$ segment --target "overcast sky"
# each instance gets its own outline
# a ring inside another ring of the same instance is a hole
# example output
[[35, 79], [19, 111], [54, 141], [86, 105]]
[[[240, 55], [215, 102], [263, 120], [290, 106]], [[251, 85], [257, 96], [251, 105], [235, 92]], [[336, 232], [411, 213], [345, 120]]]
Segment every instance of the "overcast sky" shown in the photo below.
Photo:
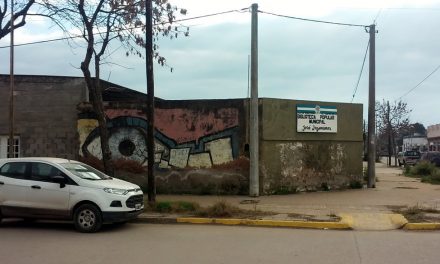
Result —
[[[307, 22], [273, 16], [259, 12], [259, 97], [265, 97], [340, 102], [350, 102], [358, 79], [369, 36], [362, 27], [350, 27]], [[260, 10], [284, 15], [337, 22], [370, 25], [376, 19], [378, 32], [376, 40], [376, 100], [397, 100], [415, 86], [440, 65], [440, 0], [351, 1], [333, 0], [311, 0], [307, 1], [279, 0], [255, 0]], [[160, 41], [160, 51], [174, 71], [155, 65], [156, 96], [166, 99], [242, 98], [248, 96], [248, 57], [250, 50], [250, 12], [236, 13], [183, 22], [190, 27], [190, 37], [180, 37], [174, 40], [164, 39]], [[16, 47], [15, 72], [19, 74], [82, 76], [79, 66], [84, 52], [83, 46], [71, 47], [65, 41]], [[413, 110], [410, 117], [412, 122], [422, 122], [425, 126], [440, 123], [440, 70], [403, 98]], [[126, 57], [124, 51], [113, 44], [114, 52], [110, 60], [118, 65], [105, 65], [102, 71], [102, 78], [123, 86], [145, 92], [146, 88], [144, 61], [134, 56]], [[174, 0], [173, 4], [188, 10], [186, 17], [191, 17], [249, 7], [253, 1], [232, 0], [212, 1], [188, 0]], [[38, 40], [44, 40], [62, 36], [60, 31], [39, 17], [30, 21], [27, 26], [16, 31], [16, 44]], [[368, 59], [353, 103], [363, 103], [366, 117], [368, 98]], [[0, 73], [9, 74], [9, 49], [3, 47], [0, 51]], [[0, 46], [9, 45], [9, 39], [2, 39]]]

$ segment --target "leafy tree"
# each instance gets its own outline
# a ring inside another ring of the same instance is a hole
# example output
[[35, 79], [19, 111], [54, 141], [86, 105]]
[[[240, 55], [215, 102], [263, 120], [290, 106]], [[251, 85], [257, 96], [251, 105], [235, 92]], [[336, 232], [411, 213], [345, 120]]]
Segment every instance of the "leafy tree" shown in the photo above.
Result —
[[[47, 15], [68, 34], [76, 33], [87, 43], [86, 52], [80, 67], [90, 93], [90, 97], [98, 120], [104, 169], [107, 173], [112, 174], [111, 152], [108, 143], [108, 134], [103, 104], [100, 74], [101, 65], [111, 60], [109, 48], [110, 41], [118, 41], [125, 48], [127, 57], [132, 54], [142, 57], [145, 46], [145, 19], [146, 7], [151, 2], [143, 0], [97, 0], [93, 1], [75, 0], [42, 0], [47, 10]], [[154, 26], [152, 39], [157, 42], [160, 37], [168, 37], [172, 39], [181, 34], [188, 35], [188, 27], [172, 26], [175, 19], [176, 11], [186, 15], [186, 10], [173, 6], [166, 0], [153, 0], [153, 22]], [[158, 53], [159, 45], [154, 44], [154, 58], [162, 66], [166, 65], [166, 59]], [[93, 64], [94, 78], [91, 68]]]
[[411, 125], [412, 129], [413, 132], [421, 135], [426, 135], [427, 132], [425, 126], [422, 124], [417, 122]]
[[[35, 0], [23, 1], [18, 0], [14, 2], [14, 29], [24, 26], [26, 23], [26, 19], [29, 11], [31, 7], [35, 2]], [[11, 1], [4, 0], [0, 2], [0, 39], [1, 39], [10, 33], [12, 24], [11, 21], [11, 9], [10, 11]]]
[[394, 152], [396, 144], [396, 138], [403, 137], [404, 133], [410, 126], [409, 119], [409, 115], [412, 110], [408, 109], [407, 103], [400, 100], [396, 101], [391, 104], [387, 101], [383, 100], [382, 103], [376, 101], [376, 123], [378, 138], [378, 148], [379, 150], [387, 147], [388, 160], [388, 164], [391, 165], [391, 157]]

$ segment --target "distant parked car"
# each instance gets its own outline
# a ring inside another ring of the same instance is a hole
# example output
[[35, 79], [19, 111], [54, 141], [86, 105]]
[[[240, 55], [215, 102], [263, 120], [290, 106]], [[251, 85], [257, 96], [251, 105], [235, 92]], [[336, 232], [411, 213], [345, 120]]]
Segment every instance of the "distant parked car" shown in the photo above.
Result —
[[415, 150], [413, 150], [409, 151], [399, 152], [398, 156], [398, 160], [399, 166], [406, 165], [413, 165], [417, 163], [420, 159], [421, 158], [421, 154], [420, 152]]
[[421, 161], [425, 161], [430, 162], [434, 164], [438, 167], [440, 167], [440, 151], [429, 151], [431, 152], [426, 152], [422, 154], [421, 159]]
[[29, 219], [58, 219], [73, 220], [77, 230], [81, 232], [95, 232], [99, 230], [103, 223], [120, 223], [136, 218], [144, 209], [142, 190], [137, 185], [111, 177], [85, 164], [71, 160], [52, 158], [14, 158], [10, 159], [0, 159], [0, 223], [2, 218], [15, 217]]

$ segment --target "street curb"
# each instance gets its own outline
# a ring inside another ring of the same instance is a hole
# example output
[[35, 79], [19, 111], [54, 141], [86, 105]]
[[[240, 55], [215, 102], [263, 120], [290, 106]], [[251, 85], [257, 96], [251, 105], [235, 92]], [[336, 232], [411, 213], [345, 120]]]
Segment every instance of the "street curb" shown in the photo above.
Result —
[[208, 218], [177, 218], [177, 223], [203, 224], [209, 224], [232, 225], [259, 226], [266, 227], [281, 227], [300, 228], [323, 229], [352, 229], [348, 224], [341, 222], [322, 222], [300, 221], [274, 220], [263, 220], [241, 219], [230, 219]]
[[406, 223], [408, 224], [404, 225], [403, 229], [408, 230], [440, 230], [440, 223]]
[[[136, 219], [131, 221], [133, 223], [161, 224], [184, 224], [229, 225], [253, 226], [266, 227], [304, 228], [313, 229], [322, 229], [345, 230], [353, 230], [354, 222], [352, 215], [348, 214], [340, 214], [341, 218], [340, 222], [322, 222], [306, 221], [284, 220], [261, 220], [245, 219], [223, 218], [206, 218], [186, 217], [168, 216], [164, 215], [158, 216], [141, 216]], [[408, 223], [406, 219], [401, 214], [395, 214], [390, 217], [392, 222], [399, 226], [397, 229], [411, 230], [415, 231], [418, 230], [440, 230], [440, 223]], [[402, 217], [406, 221], [402, 222]]]
[[231, 218], [227, 219], [219, 218], [205, 218], [183, 217], [172, 218], [168, 217], [141, 217], [132, 222], [137, 223], [145, 223], [168, 224], [174, 224], [178, 223], [185, 224], [204, 224], [227, 225], [257, 226], [264, 227], [281, 227], [298, 228], [321, 229], [327, 229], [348, 230], [352, 229], [348, 223], [342, 221], [340, 222], [322, 222], [300, 221], [274, 220], [264, 220], [242, 219], [235, 219]]

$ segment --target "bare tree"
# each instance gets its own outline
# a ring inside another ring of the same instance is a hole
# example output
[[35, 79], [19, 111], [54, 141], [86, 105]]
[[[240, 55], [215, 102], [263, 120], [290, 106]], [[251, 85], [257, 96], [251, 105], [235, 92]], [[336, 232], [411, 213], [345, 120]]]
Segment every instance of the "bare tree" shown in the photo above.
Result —
[[[14, 2], [14, 29], [24, 26], [26, 23], [26, 19], [29, 11], [31, 7], [35, 2], [35, 0], [23, 1], [18, 0]], [[4, 0], [0, 2], [0, 40], [11, 32], [11, 18], [12, 18], [10, 10], [12, 0], [10, 1]]]
[[378, 138], [379, 140], [378, 145], [382, 147], [385, 145], [387, 146], [388, 160], [388, 165], [391, 165], [391, 155], [395, 152], [396, 144], [396, 138], [402, 136], [407, 130], [410, 125], [409, 120], [409, 115], [412, 110], [408, 109], [407, 103], [401, 101], [396, 101], [391, 104], [387, 101], [383, 100], [382, 103], [376, 101], [376, 118], [377, 122], [376, 124], [379, 137]]
[[[69, 35], [79, 34], [86, 43], [86, 52], [80, 67], [90, 93], [90, 97], [98, 120], [104, 169], [106, 173], [113, 174], [113, 169], [111, 161], [111, 153], [108, 143], [108, 134], [102, 96], [102, 88], [100, 80], [100, 68], [102, 64], [110, 61], [109, 43], [115, 40], [120, 42], [125, 49], [127, 56], [133, 54], [142, 57], [145, 44], [145, 17], [147, 0], [97, 0], [93, 1], [75, 0], [42, 0], [47, 10], [47, 15]], [[179, 26], [172, 26], [175, 19], [175, 12], [185, 14], [187, 10], [179, 9], [171, 5], [167, 0], [154, 0], [153, 13], [154, 28], [153, 37], [156, 42], [159, 37], [175, 38], [181, 33], [188, 36], [188, 28]], [[159, 46], [155, 44], [154, 49], [154, 57], [161, 66], [166, 65], [166, 59], [158, 53]], [[93, 63], [94, 78], [90, 68]]]

